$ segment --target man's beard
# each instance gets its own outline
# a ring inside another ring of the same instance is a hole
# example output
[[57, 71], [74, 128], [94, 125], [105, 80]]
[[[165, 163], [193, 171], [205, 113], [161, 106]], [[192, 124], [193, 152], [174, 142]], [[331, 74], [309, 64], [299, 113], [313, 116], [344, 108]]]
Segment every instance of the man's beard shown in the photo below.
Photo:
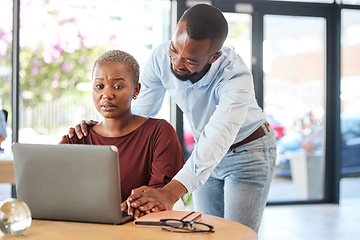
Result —
[[177, 78], [182, 81], [186, 81], [189, 80], [194, 77], [198, 74], [198, 72], [190, 73], [189, 71], [189, 74], [184, 75], [180, 75], [176, 73], [173, 69], [173, 66], [171, 62], [170, 63], [170, 68], [173, 75]]

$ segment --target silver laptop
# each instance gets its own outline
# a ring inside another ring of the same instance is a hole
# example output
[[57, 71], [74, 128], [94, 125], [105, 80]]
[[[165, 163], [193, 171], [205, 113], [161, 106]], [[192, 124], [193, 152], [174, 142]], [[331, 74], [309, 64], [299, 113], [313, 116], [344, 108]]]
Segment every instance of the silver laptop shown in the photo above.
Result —
[[131, 217], [123, 215], [121, 211], [121, 197], [118, 154], [118, 149], [114, 146], [63, 144], [55, 145], [35, 144], [13, 143], [12, 148], [14, 159], [14, 165], [17, 195], [18, 199], [23, 201], [29, 206], [33, 219], [40, 219], [87, 222], [116, 224], [120, 224], [131, 220]]

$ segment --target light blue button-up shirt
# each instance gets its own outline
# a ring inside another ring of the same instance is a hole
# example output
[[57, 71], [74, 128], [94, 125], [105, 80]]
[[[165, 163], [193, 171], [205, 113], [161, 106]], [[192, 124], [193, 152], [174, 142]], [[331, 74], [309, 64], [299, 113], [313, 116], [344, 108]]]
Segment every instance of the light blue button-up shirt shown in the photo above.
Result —
[[174, 178], [185, 186], [190, 193], [205, 182], [213, 170], [225, 155], [232, 144], [241, 141], [257, 129], [264, 121], [264, 115], [256, 100], [252, 75], [241, 58], [232, 48], [226, 47], [222, 48], [222, 55], [212, 65], [204, 77], [194, 84], [190, 81], [179, 81], [172, 73], [170, 69], [170, 57], [168, 53], [169, 41], [156, 48], [145, 66], [141, 79], [142, 86], [137, 100], [133, 102], [133, 113], [145, 116], [155, 116], [160, 110], [165, 95], [166, 89], [172, 98], [188, 118], [192, 132], [196, 142], [193, 152], [183, 167]]
[[0, 135], [2, 135], [5, 140], [7, 138], [6, 123], [5, 117], [4, 113], [0, 110]]

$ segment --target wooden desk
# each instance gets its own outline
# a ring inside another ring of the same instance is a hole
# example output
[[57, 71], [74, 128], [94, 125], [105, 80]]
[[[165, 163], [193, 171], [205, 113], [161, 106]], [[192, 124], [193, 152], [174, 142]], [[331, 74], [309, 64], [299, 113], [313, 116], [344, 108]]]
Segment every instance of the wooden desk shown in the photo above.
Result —
[[15, 198], [16, 196], [15, 177], [14, 173], [13, 160], [13, 155], [11, 154], [4, 153], [0, 153], [0, 183], [7, 183], [11, 184], [11, 197]]
[[[258, 239], [256, 233], [251, 229], [241, 224], [221, 218], [208, 215], [203, 215], [203, 222], [207, 223], [214, 226], [215, 233], [176, 233], [164, 231], [157, 227], [135, 227], [132, 221], [123, 225], [116, 225], [81, 223], [56, 221], [34, 220], [33, 221], [30, 227], [20, 239], [25, 240], [65, 240], [63, 239], [70, 240], [74, 239], [79, 240], [85, 239], [90, 240], [106, 239], [107, 240], [117, 240], [121, 239], [128, 240], [159, 240], [163, 239], [168, 240], [177, 239], [175, 240], [190, 239], [200, 240], [205, 239], [217, 240], [215, 239], [225, 240], [229, 239], [234, 240], [254, 240]], [[0, 240], [18, 240], [19, 238], [15, 236], [4, 236], [0, 231]]]
[[9, 183], [13, 185], [15, 185], [15, 178], [14, 174], [13, 161], [1, 160], [0, 161], [0, 183]]
[[12, 154], [10, 154], [0, 153], [0, 183], [11, 183], [9, 184], [15, 185], [15, 180], [13, 162], [13, 158]]

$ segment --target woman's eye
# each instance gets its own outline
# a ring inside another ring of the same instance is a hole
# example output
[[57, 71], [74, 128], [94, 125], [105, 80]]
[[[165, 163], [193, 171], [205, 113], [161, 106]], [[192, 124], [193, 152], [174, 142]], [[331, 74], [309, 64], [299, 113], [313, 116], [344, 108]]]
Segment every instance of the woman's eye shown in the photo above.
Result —
[[98, 84], [94, 86], [96, 87], [94, 88], [99, 89], [103, 89], [104, 86], [102, 84]]

